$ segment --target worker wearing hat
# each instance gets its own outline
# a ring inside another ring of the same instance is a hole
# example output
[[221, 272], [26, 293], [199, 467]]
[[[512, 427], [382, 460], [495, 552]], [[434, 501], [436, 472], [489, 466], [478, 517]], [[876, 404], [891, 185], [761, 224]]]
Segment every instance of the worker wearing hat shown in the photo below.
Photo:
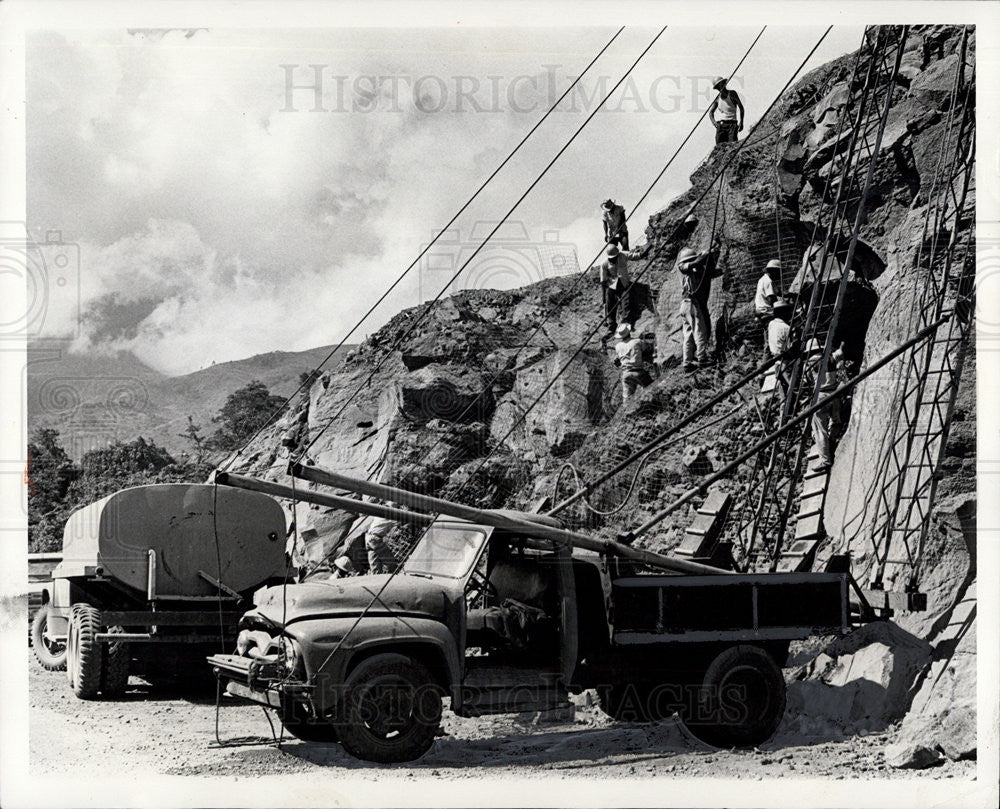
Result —
[[615, 346], [616, 364], [621, 366], [622, 372], [622, 382], [623, 404], [628, 402], [638, 388], [650, 384], [652, 380], [646, 368], [643, 342], [632, 334], [629, 324], [622, 323], [616, 330], [618, 341]]
[[745, 113], [741, 99], [735, 91], [727, 89], [727, 80], [719, 75], [713, 82], [713, 88], [718, 91], [718, 95], [709, 108], [708, 114], [711, 121], [716, 130], [716, 144], [738, 141], [738, 132], [743, 130], [744, 117]]
[[778, 296], [778, 289], [781, 284], [781, 262], [773, 258], [767, 264], [764, 272], [757, 282], [754, 303], [755, 314], [764, 332], [765, 345], [768, 341], [768, 325], [774, 315], [773, 308]]
[[[841, 423], [841, 401], [836, 399], [829, 402], [815, 412], [811, 419], [813, 445], [810, 454], [813, 463], [812, 471], [828, 471], [833, 461], [831, 433], [833, 427]], [[830, 395], [837, 387], [837, 373], [843, 353], [841, 348], [832, 352], [824, 369], [823, 362], [824, 349], [818, 339], [812, 338], [806, 342], [805, 384], [818, 390], [818, 395], [821, 399]]]
[[625, 208], [609, 198], [602, 203], [604, 235], [605, 244], [615, 244], [627, 251], [629, 246]]
[[686, 246], [680, 251], [675, 265], [682, 278], [681, 285], [682, 298], [679, 311], [682, 328], [682, 358], [685, 370], [690, 372], [699, 367], [705, 367], [711, 364], [709, 349], [711, 334], [708, 309], [708, 298], [710, 290], [711, 276], [708, 253], [700, 253]]
[[630, 319], [631, 311], [630, 291], [632, 282], [627, 267], [628, 260], [638, 260], [644, 258], [649, 249], [648, 245], [632, 251], [622, 250], [613, 242], [606, 248], [606, 258], [599, 267], [599, 281], [602, 287], [608, 330], [605, 340], [610, 339], [615, 333], [619, 318], [624, 323]]

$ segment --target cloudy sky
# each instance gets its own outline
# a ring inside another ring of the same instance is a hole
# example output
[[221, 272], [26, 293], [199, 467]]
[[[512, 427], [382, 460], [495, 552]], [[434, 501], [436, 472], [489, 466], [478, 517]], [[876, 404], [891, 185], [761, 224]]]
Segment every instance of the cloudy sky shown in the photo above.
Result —
[[[162, 372], [180, 373], [270, 350], [299, 350], [336, 342], [412, 260], [612, 36], [615, 28], [552, 29], [146, 30], [36, 32], [29, 40], [27, 66], [28, 219], [33, 237], [60, 230], [63, 242], [79, 245], [80, 304], [52, 308], [45, 321], [45, 334], [74, 336], [76, 350], [128, 349]], [[709, 101], [710, 76], [729, 73], [759, 30], [750, 28], [668, 28], [624, 84], [513, 214], [509, 239], [469, 269], [470, 284], [511, 287], [537, 279], [548, 256], [576, 256], [583, 265], [602, 247], [599, 203], [609, 195], [632, 208]], [[404, 307], [436, 295], [463, 250], [508, 210], [657, 32], [629, 26], [562, 105], [454, 226], [453, 238], [420, 265], [361, 329], [362, 337]], [[818, 28], [769, 28], [736, 77], [752, 124], [823, 33]], [[705, 123], [632, 220], [633, 245], [649, 215], [686, 188], [689, 173], [711, 148], [713, 130]], [[861, 28], [834, 28], [805, 70], [858, 47]], [[566, 245], [538, 249], [546, 239]]]

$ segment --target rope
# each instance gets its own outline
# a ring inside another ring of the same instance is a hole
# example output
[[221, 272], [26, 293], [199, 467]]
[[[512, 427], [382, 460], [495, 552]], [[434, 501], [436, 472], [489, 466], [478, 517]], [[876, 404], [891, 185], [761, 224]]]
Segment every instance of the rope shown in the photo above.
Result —
[[[624, 30], [623, 25], [572, 82], [558, 99], [534, 125], [506, 157], [450, 219], [434, 236], [411, 263], [384, 292], [319, 364], [314, 371], [321, 369], [346, 343], [365, 321], [385, 300], [419, 262], [431, 247], [435, 245], [440, 238], [507, 164], [573, 89]], [[296, 395], [312, 382], [313, 376], [311, 373], [298, 387], [239, 448], [223, 465], [222, 470], [227, 470], [245, 450], [255, 438], [261, 434], [288, 405]]]
[[628, 77], [641, 60], [654, 45], [666, 29], [664, 25], [627, 70], [557, 153], [547, 164], [513, 205], [455, 273], [448, 282], [436, 295], [404, 333], [400, 335], [362, 384], [355, 389], [341, 408], [319, 431], [298, 456], [301, 459], [343, 413], [366, 384], [371, 381], [398, 346], [402, 345], [415, 329], [427, 316], [431, 309], [466, 268], [543, 178], [555, 163], [572, 144], [587, 125], [601, 109], [608, 99]]

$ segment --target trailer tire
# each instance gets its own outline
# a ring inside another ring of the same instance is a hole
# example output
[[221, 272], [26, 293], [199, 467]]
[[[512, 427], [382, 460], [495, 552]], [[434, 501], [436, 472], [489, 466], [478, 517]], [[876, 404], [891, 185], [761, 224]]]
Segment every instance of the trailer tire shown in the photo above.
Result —
[[74, 606], [70, 622], [67, 647], [67, 668], [75, 695], [82, 699], [92, 699], [97, 696], [101, 686], [103, 649], [95, 637], [100, 630], [100, 612], [90, 605], [80, 604]]
[[[126, 691], [129, 681], [131, 657], [131, 651], [128, 641], [109, 641], [104, 650], [101, 678], [101, 690], [103, 695], [108, 698], [121, 696]], [[108, 629], [109, 633], [119, 634], [124, 631], [122, 627], [116, 626]]]
[[347, 676], [344, 686], [344, 698], [335, 727], [344, 748], [355, 757], [379, 763], [405, 762], [417, 759], [429, 750], [439, 727], [442, 713], [441, 692], [425, 665], [397, 654], [375, 655], [363, 662]]
[[336, 729], [331, 719], [313, 717], [307, 710], [303, 703], [289, 698], [284, 698], [282, 704], [279, 715], [284, 728], [294, 737], [303, 741], [321, 743], [337, 743], [339, 739]]
[[36, 659], [43, 668], [50, 671], [60, 671], [66, 669], [66, 642], [51, 640], [46, 637], [50, 607], [50, 602], [40, 607], [32, 620], [31, 633], [33, 653]]
[[727, 648], [713, 659], [704, 674], [696, 703], [685, 711], [682, 717], [685, 725], [694, 736], [708, 744], [718, 747], [752, 747], [762, 744], [774, 734], [784, 714], [786, 702], [786, 688], [781, 670], [768, 653], [759, 647], [750, 645], [738, 645]]

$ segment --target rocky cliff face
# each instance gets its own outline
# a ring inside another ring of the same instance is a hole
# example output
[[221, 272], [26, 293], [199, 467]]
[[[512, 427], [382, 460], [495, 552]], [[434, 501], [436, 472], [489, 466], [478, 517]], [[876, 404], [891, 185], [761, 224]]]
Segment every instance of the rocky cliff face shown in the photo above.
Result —
[[[542, 497], [570, 493], [574, 469], [586, 477], [603, 471], [751, 368], [761, 355], [761, 336], [751, 312], [754, 286], [767, 260], [781, 258], [784, 288], [790, 288], [816, 222], [821, 182], [828, 174], [854, 57], [849, 54], [810, 73], [781, 98], [727, 169], [721, 189], [691, 208], [728, 157], [730, 146], [715, 147], [691, 178], [691, 188], [648, 222], [649, 257], [629, 268], [640, 280], [631, 315], [638, 331], [655, 335], [659, 378], [622, 408], [618, 370], [593, 332], [602, 313], [595, 270], [511, 291], [476, 290], [404, 311], [350, 355], [341, 369], [323, 375], [289, 413], [250, 447], [240, 466], [251, 474], [284, 481], [290, 442], [294, 453], [315, 440], [308, 454], [315, 464], [487, 507], [528, 507]], [[891, 751], [905, 765], [974, 752], [975, 612], [975, 443], [974, 352], [970, 348], [921, 582], [930, 599], [929, 612], [900, 618], [892, 632], [874, 631], [824, 651], [825, 660], [799, 661], [792, 703], [803, 705], [796, 721], [812, 718], [847, 733], [901, 720], [914, 751]], [[857, 348], [871, 362], [912, 335], [913, 300], [926, 283], [912, 262], [928, 201], [920, 195], [933, 176], [943, 141], [960, 37], [957, 29], [917, 27], [904, 57], [856, 259], [874, 286], [878, 304], [847, 323], [864, 335]], [[733, 457], [763, 433], [752, 399], [744, 395], [719, 406], [697, 435], [680, 437], [654, 454], [635, 476], [631, 468], [590, 498], [593, 506], [565, 513], [569, 522], [609, 536], [637, 523], [690, 488], [711, 467]], [[869, 563], [862, 544], [871, 523], [851, 519], [864, 505], [879, 460], [869, 451], [896, 418], [888, 381], [899, 375], [898, 363], [865, 383], [857, 392], [849, 426], [836, 454], [825, 517], [830, 539], [819, 558], [848, 543], [861, 570]], [[680, 280], [672, 266], [680, 247], [709, 248], [718, 249], [721, 271], [709, 296], [719, 368], [687, 375], [679, 368]], [[360, 525], [345, 514], [299, 504], [296, 520], [319, 535], [303, 553], [314, 562], [327, 554]], [[675, 546], [693, 513], [681, 509], [643, 542], [658, 550]], [[828, 699], [852, 701], [843, 717], [819, 715]], [[892, 703], [868, 722], [872, 703], [891, 693]], [[718, 486], [737, 490], [746, 474], [739, 470]]]

